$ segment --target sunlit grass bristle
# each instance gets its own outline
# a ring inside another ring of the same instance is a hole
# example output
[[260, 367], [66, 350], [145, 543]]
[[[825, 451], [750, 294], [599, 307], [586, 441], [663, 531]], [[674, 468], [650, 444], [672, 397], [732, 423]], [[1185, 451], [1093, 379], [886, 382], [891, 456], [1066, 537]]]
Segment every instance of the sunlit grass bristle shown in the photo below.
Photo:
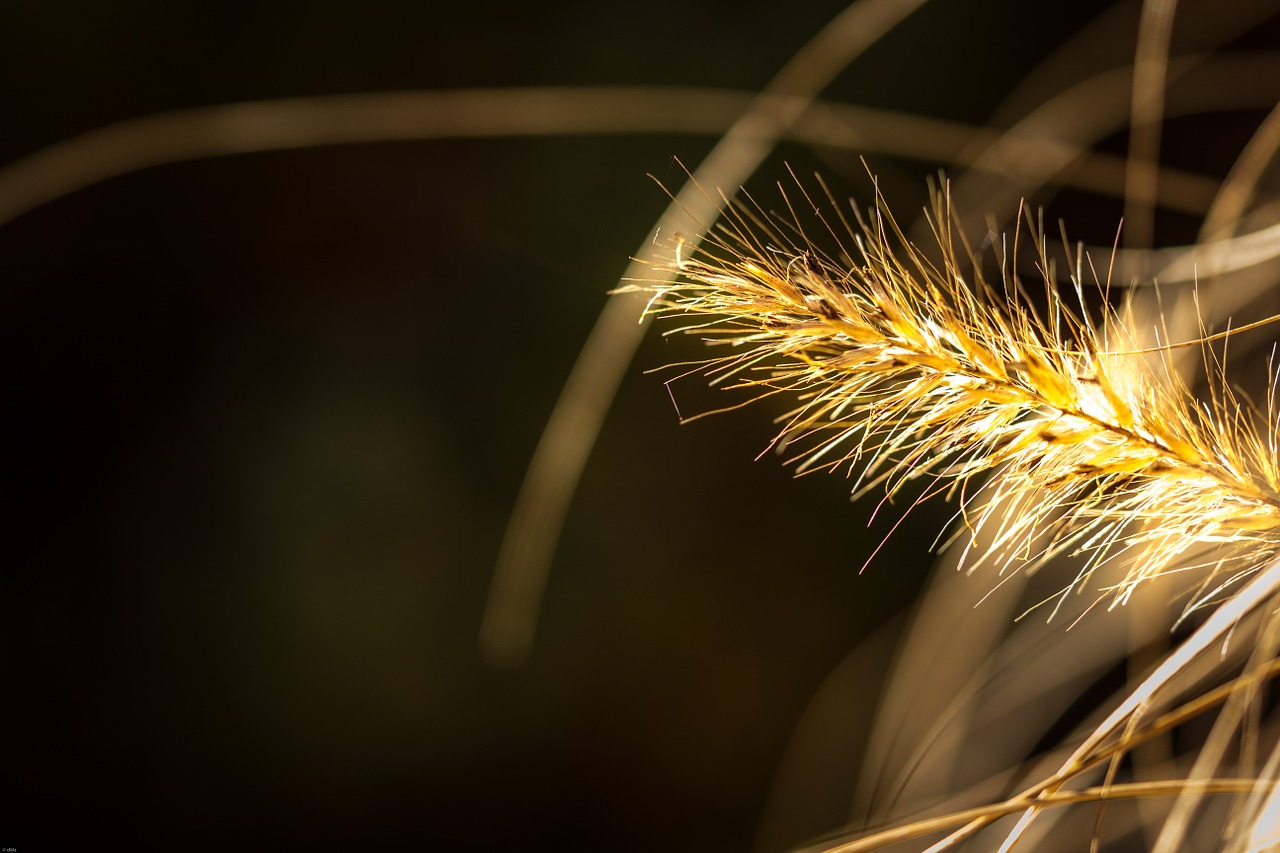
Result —
[[[1126, 311], [1086, 303], [1107, 282], [1085, 281], [1081, 263], [1071, 263], [1069, 288], [1056, 285], [1042, 230], [1028, 217], [1024, 228], [1041, 276], [1034, 287], [1016, 274], [1018, 235], [998, 258], [999, 280], [992, 284], [958, 231], [946, 190], [935, 193], [929, 220], [935, 244], [924, 250], [908, 241], [880, 199], [867, 215], [846, 216], [828, 194], [817, 203], [804, 188], [783, 195], [787, 213], [771, 216], [749, 198], [740, 199], [694, 252], [678, 240], [671, 258], [678, 280], [654, 287], [650, 309], [717, 348], [702, 369], [715, 383], [794, 399], [775, 441], [800, 471], [843, 470], [857, 477], [856, 493], [881, 488], [892, 498], [913, 481], [924, 479], [926, 495], [944, 491], [957, 497], [962, 523], [953, 538], [964, 549], [967, 568], [991, 563], [996, 571], [1035, 570], [1064, 552], [1082, 556], [1082, 568], [1062, 585], [1064, 593], [1086, 587], [1105, 566], [1109, 573], [1097, 585], [1121, 604], [1148, 578], [1177, 571], [1194, 572], [1190, 609], [1217, 599], [1280, 552], [1280, 459], [1270, 425], [1277, 417], [1271, 392], [1261, 412], [1241, 401], [1224, 380], [1222, 363], [1209, 351], [1212, 393], [1198, 402], [1175, 371], [1167, 349], [1141, 350], [1141, 333]], [[815, 212], [814, 224], [804, 224], [794, 211], [801, 204]]]

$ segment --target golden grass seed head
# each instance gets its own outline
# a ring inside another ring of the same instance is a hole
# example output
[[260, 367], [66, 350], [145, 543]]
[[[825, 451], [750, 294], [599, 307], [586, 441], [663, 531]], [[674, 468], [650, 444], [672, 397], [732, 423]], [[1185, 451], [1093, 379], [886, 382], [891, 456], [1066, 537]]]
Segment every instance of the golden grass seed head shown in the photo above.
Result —
[[804, 231], [773, 220], [773, 234], [756, 234], [769, 220], [749, 199], [739, 202], [696, 254], [676, 244], [676, 283], [656, 289], [650, 311], [687, 322], [681, 329], [732, 348], [705, 368], [714, 381], [797, 394], [801, 403], [786, 417], [776, 444], [788, 449], [799, 471], [861, 465], [859, 489], [880, 485], [890, 496], [920, 476], [965, 483], [992, 474], [982, 499], [965, 501], [961, 518], [973, 541], [986, 530], [993, 544], [972, 560], [1035, 569], [1059, 553], [1084, 552], [1092, 571], [1129, 555], [1124, 581], [1108, 587], [1127, 597], [1138, 582], [1175, 568], [1193, 536], [1200, 544], [1229, 545], [1214, 571], [1248, 573], [1277, 552], [1280, 500], [1274, 437], [1261, 438], [1250, 413], [1229, 394], [1219, 394], [1208, 414], [1167, 369], [1152, 369], [1140, 355], [1117, 348], [1139, 338], [1125, 311], [1109, 311], [1098, 323], [1065, 305], [1050, 282], [1043, 282], [1048, 306], [1039, 314], [1016, 285], [998, 290], [985, 283], [975, 262], [972, 280], [960, 273], [963, 258], [949, 241], [951, 210], [939, 199], [933, 224], [941, 259], [936, 265], [905, 238], [882, 205], [852, 236], [819, 220], [839, 245], [856, 245], [862, 256], [839, 264], [803, 237], [793, 241], [779, 235]]

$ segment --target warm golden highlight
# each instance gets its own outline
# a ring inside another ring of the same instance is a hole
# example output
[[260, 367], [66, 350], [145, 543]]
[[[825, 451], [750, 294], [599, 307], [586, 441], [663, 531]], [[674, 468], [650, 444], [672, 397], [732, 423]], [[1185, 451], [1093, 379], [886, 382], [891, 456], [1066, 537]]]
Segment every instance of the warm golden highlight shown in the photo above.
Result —
[[1074, 293], [1058, 292], [1038, 228], [1032, 228], [1044, 302], [1037, 307], [1016, 275], [1017, 238], [1000, 260], [1000, 286], [988, 283], [963, 240], [953, 233], [949, 200], [938, 192], [930, 221], [940, 252], [934, 261], [904, 237], [882, 204], [853, 227], [833, 203], [834, 221], [805, 195], [835, 251], [819, 250], [795, 216], [770, 217], [750, 201], [740, 202], [691, 257], [682, 240], [675, 247], [676, 283], [655, 287], [649, 311], [687, 321], [678, 328], [732, 351], [702, 365], [712, 381], [797, 397], [777, 439], [802, 470], [849, 468], [862, 492], [881, 485], [891, 497], [916, 478], [928, 478], [925, 496], [944, 491], [959, 494], [968, 567], [993, 561], [1001, 572], [1018, 565], [1033, 570], [1057, 555], [1078, 553], [1086, 558], [1067, 591], [1080, 588], [1103, 567], [1117, 567], [1117, 577], [1102, 584], [1122, 603], [1140, 582], [1162, 573], [1195, 570], [1192, 607], [1217, 599], [1280, 552], [1280, 464], [1272, 425], [1277, 416], [1270, 393], [1264, 414], [1244, 404], [1230, 389], [1206, 344], [1212, 390], [1208, 403], [1196, 400], [1171, 367], [1168, 350], [1137, 350], [1140, 335], [1128, 313], [1104, 308], [1092, 320], [1080, 263], [1070, 270]]

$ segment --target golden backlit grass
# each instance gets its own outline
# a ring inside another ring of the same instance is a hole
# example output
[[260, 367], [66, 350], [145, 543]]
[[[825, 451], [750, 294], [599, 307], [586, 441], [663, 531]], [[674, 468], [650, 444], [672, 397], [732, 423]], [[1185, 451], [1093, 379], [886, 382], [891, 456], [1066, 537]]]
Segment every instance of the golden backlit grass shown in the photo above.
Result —
[[[890, 662], [875, 722], [850, 825], [816, 847], [846, 851], [976, 842], [1056, 851], [1118, 842], [1123, 849], [1263, 850], [1280, 841], [1280, 730], [1267, 695], [1280, 653], [1280, 493], [1274, 363], [1215, 334], [1275, 290], [1280, 232], [1269, 175], [1280, 148], [1275, 56], [1231, 44], [1275, 12], [1265, 4], [1117, 3], [1078, 32], [1025, 34], [1045, 43], [1043, 62], [1023, 79], [1008, 81], [1003, 103], [985, 126], [817, 99], [832, 79], [922, 4], [920, 0], [861, 0], [831, 21], [759, 91], [571, 87], [355, 94], [207, 107], [127, 120], [50, 147], [0, 169], [0, 224], [90, 183], [166, 162], [246, 152], [385, 140], [667, 132], [714, 135], [719, 142], [648, 234], [626, 276], [672, 324], [712, 344], [708, 359], [688, 367], [720, 385], [791, 401], [774, 443], [800, 471], [838, 470], [856, 479], [856, 491], [902, 498], [950, 497], [958, 516], [944, 536], [953, 562], [975, 577], [937, 572]], [[481, 635], [486, 658], [511, 665], [529, 654], [543, 584], [575, 484], [642, 331], [635, 300], [613, 300], [586, 343], [516, 503]], [[843, 202], [790, 188], [776, 217], [745, 197], [734, 204], [701, 188], [742, 185], [783, 138], [828, 151], [883, 151], [946, 166], [955, 183], [938, 194], [923, 227], [898, 227], [883, 198], [862, 214]], [[1043, 226], [1012, 210], [1043, 187], [1076, 187], [1103, 197], [1123, 194], [1125, 247], [1066, 256], [1054, 270]], [[1215, 175], [1160, 160], [1164, 119], [1195, 116], [1210, 134], [1219, 110], [1269, 111], [1230, 167]], [[1124, 686], [1098, 697], [1051, 743], [1037, 739], [1107, 669], [1127, 669]], [[1157, 248], [1156, 209], [1200, 217], [1198, 243]], [[1195, 285], [1162, 302], [1149, 289], [1115, 300], [1107, 287], [1155, 281]], [[655, 248], [651, 235], [718, 221], [715, 226]], [[976, 780], [964, 771], [973, 758], [991, 756], [999, 771]], [[1240, 374], [1266, 374], [1251, 398], [1234, 388]], [[1054, 621], [1015, 619], [1042, 602]], [[1102, 141], [1128, 132], [1125, 157]], [[1021, 586], [1034, 571], [1045, 583], [1023, 596]], [[1002, 223], [982, 235], [972, 217]]]
[[[779, 396], [790, 402], [773, 445], [800, 471], [839, 470], [856, 479], [855, 495], [881, 490], [890, 501], [918, 480], [914, 501], [942, 494], [955, 500], [958, 519], [947, 541], [971, 574], [988, 567], [1000, 576], [1071, 565], [1050, 602], [1054, 614], [1076, 592], [1121, 606], [1148, 580], [1176, 577], [1185, 614], [1211, 609], [1213, 616], [1155, 669], [1049, 773], [1012, 798], [904, 823], [830, 849], [865, 850], [959, 826], [931, 850], [957, 844], [1007, 814], [1024, 813], [1004, 843], [1011, 847], [1048, 808], [1115, 800], [1178, 797], [1181, 805], [1165, 823], [1165, 846], [1181, 844], [1194, 805], [1209, 794], [1251, 795], [1256, 819], [1234, 823], [1237, 838], [1262, 825], [1261, 803], [1270, 801], [1275, 776], [1238, 778], [1219, 775], [1224, 755], [1239, 733], [1256, 748], [1259, 684], [1275, 675], [1274, 623], [1265, 622], [1260, 632], [1248, 673], [1188, 702], [1199, 714], [1234, 695], [1190, 770], [1184, 776], [1117, 783], [1114, 779], [1134, 748], [1169, 728], [1167, 715], [1152, 724], [1144, 715], [1170, 701], [1169, 685], [1186, 675], [1209, 645], [1234, 631], [1275, 595], [1280, 537], [1280, 454], [1277, 449], [1276, 372], [1270, 361], [1261, 406], [1233, 390], [1222, 348], [1233, 331], [1172, 343], [1161, 316], [1144, 315], [1131, 295], [1114, 308], [1108, 302], [1109, 281], [1079, 249], [1060, 285], [1041, 226], [1028, 215], [1022, 232], [989, 241], [997, 279], [984, 278], [984, 261], [963, 238], [946, 190], [936, 192], [927, 219], [933, 242], [923, 247], [907, 239], [880, 197], [865, 215], [826, 196], [818, 201], [799, 184], [781, 193], [783, 215], [770, 214], [747, 195], [729, 204], [720, 223], [693, 243], [676, 236], [659, 278], [629, 287], [649, 294], [648, 312], [667, 320], [668, 332], [696, 335], [711, 349], [709, 358], [679, 368], [755, 398]], [[1175, 353], [1199, 349], [1208, 390], [1197, 396], [1179, 374]], [[1031, 254], [1038, 279], [1028, 282], [1019, 272], [1019, 251]], [[1104, 785], [1078, 787], [1098, 765], [1108, 765]], [[1163, 345], [1139, 346], [1151, 326]]]
[[756, 389], [762, 395], [787, 394], [796, 401], [775, 441], [803, 471], [840, 468], [857, 478], [859, 494], [881, 486], [891, 500], [912, 480], [927, 481], [926, 495], [941, 491], [957, 495], [962, 522], [956, 535], [970, 570], [991, 562], [1000, 574], [1017, 567], [1033, 571], [1064, 552], [1088, 556], [1063, 593], [1082, 587], [1103, 568], [1124, 567], [1107, 588], [1123, 603], [1141, 581], [1173, 570], [1194, 575], [1193, 605], [1216, 599], [1275, 557], [1280, 540], [1280, 458], [1271, 425], [1277, 417], [1270, 392], [1263, 412], [1241, 402], [1215, 362], [1210, 402], [1197, 401], [1170, 365], [1166, 350], [1140, 351], [1133, 313], [1102, 307], [1098, 319], [1090, 316], [1086, 269], [1074, 268], [1066, 297], [1051, 278], [1042, 234], [1032, 228], [1030, 248], [1045, 276], [1031, 284], [1016, 276], [1017, 237], [999, 259], [1000, 282], [990, 284], [956, 232], [947, 196], [939, 192], [931, 217], [935, 260], [906, 239], [881, 201], [856, 228], [834, 202], [819, 206], [801, 189], [803, 206], [817, 211], [815, 223], [829, 247], [810, 240], [799, 221], [773, 219], [748, 199], [740, 204], [690, 258], [677, 240], [673, 264], [679, 280], [654, 286], [650, 309], [678, 321], [679, 330], [700, 336], [719, 353], [699, 368], [717, 384]]

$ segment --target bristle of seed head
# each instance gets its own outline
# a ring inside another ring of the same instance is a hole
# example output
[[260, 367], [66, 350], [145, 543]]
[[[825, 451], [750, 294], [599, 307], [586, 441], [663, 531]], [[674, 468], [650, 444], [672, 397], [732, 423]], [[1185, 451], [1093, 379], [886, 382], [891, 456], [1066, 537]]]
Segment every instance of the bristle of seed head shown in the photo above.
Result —
[[651, 313], [686, 321], [680, 327], [730, 351], [710, 359], [704, 371], [717, 384], [793, 393], [798, 402], [785, 416], [776, 444], [787, 449], [799, 470], [858, 470], [858, 489], [884, 488], [890, 497], [919, 477], [966, 486], [979, 477], [984, 484], [981, 500], [965, 487], [961, 513], [970, 569], [979, 564], [1034, 570], [1064, 552], [1084, 555], [1086, 565], [1064, 593], [1083, 584], [1103, 567], [1120, 567], [1117, 578], [1102, 585], [1123, 603], [1143, 581], [1175, 569], [1207, 564], [1188, 609], [1204, 604], [1280, 554], [1280, 469], [1275, 438], [1256, 424], [1276, 422], [1276, 412], [1261, 416], [1242, 405], [1219, 374], [1208, 404], [1199, 403], [1167, 365], [1132, 353], [1137, 332], [1126, 313], [1104, 308], [1101, 319], [1067, 303], [1053, 283], [1042, 241], [1036, 233], [1045, 304], [1037, 309], [1012, 270], [1001, 269], [1002, 288], [989, 285], [972, 257], [955, 249], [949, 200], [940, 192], [930, 215], [940, 262], [907, 241], [882, 203], [854, 226], [811, 205], [837, 249], [827, 253], [811, 242], [797, 221], [769, 216], [748, 197], [737, 201], [695, 254], [680, 240], [675, 247], [676, 283], [652, 288]]

